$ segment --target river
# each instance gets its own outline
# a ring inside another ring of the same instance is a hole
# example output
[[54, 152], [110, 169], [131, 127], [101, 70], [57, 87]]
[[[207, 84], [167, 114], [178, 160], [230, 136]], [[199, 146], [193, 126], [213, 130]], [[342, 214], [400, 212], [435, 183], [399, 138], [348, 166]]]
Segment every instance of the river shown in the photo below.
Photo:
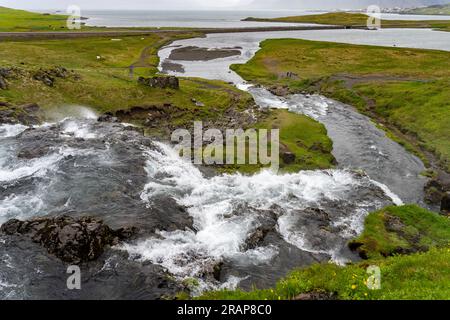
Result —
[[[274, 34], [252, 34], [216, 35], [176, 42], [160, 51], [162, 64], [175, 47], [191, 45], [210, 48], [242, 47], [240, 56], [202, 62], [194, 61], [175, 61], [183, 66], [185, 73], [179, 75], [227, 80], [250, 92], [261, 107], [280, 107], [308, 115], [325, 124], [334, 143], [334, 153], [340, 166], [332, 170], [303, 171], [291, 174], [278, 174], [267, 170], [249, 177], [238, 174], [207, 176], [194, 165], [181, 159], [170, 146], [151, 140], [130, 125], [97, 122], [95, 114], [82, 107], [78, 115], [30, 128], [20, 125], [0, 125], [0, 224], [11, 218], [25, 219], [48, 214], [90, 215], [101, 218], [113, 228], [129, 225], [137, 226], [141, 231], [137, 240], [109, 249], [99, 260], [82, 266], [84, 290], [75, 293], [65, 288], [65, 265], [35, 245], [16, 238], [0, 237], [0, 297], [8, 299], [41, 298], [120, 298], [153, 299], [174, 291], [164, 275], [167, 270], [178, 283], [195, 279], [197, 285], [191, 288], [194, 295], [208, 289], [243, 287], [269, 287], [293, 268], [323, 261], [340, 263], [359, 259], [347, 249], [346, 242], [362, 231], [364, 218], [370, 212], [388, 205], [409, 202], [421, 203], [424, 180], [419, 174], [424, 168], [421, 162], [389, 139], [366, 118], [350, 107], [320, 96], [296, 95], [284, 98], [274, 96], [264, 89], [250, 86], [228, 68], [231, 63], [248, 61], [256, 51], [260, 41]], [[278, 37], [293, 37], [292, 33], [277, 33]], [[24, 151], [33, 156], [23, 157]]]

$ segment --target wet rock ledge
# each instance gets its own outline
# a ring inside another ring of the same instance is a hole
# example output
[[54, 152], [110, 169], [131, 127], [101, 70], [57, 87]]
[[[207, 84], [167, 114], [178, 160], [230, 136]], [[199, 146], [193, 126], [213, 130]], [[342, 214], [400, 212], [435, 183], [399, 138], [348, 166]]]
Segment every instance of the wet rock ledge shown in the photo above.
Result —
[[84, 262], [93, 261], [102, 255], [106, 247], [116, 245], [121, 241], [129, 239], [136, 233], [137, 229], [132, 227], [113, 230], [103, 223], [103, 221], [88, 217], [75, 218], [67, 216], [39, 218], [26, 221], [22, 221], [15, 219], [10, 220], [1, 226], [0, 230], [0, 234], [11, 235], [19, 235], [27, 238], [47, 249], [48, 253], [54, 255], [63, 261], [68, 263], [77, 264]]

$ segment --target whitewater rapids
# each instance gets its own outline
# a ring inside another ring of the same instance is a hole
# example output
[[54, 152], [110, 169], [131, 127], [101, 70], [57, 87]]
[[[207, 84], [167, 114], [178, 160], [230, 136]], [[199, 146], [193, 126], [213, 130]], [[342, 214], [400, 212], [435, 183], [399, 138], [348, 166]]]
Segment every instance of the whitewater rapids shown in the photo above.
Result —
[[[131, 260], [151, 263], [165, 268], [180, 281], [194, 278], [200, 283], [192, 292], [199, 293], [206, 289], [241, 286], [248, 287], [252, 282], [264, 287], [272, 284], [292, 268], [318, 261], [344, 262], [355, 258], [346, 247], [346, 242], [362, 230], [364, 218], [369, 212], [393, 203], [395, 199], [386, 194], [386, 188], [363, 174], [347, 170], [330, 170], [304, 171], [293, 174], [282, 174], [266, 171], [250, 176], [236, 174], [205, 176], [199, 168], [179, 157], [170, 146], [144, 137], [139, 131], [122, 124], [100, 123], [93, 119], [68, 118], [56, 123], [30, 128], [19, 125], [0, 125], [0, 224], [12, 218], [24, 219], [44, 215], [69, 214], [77, 216], [87, 214], [99, 217], [112, 226], [136, 225], [144, 231], [137, 240], [114, 249], [129, 252]], [[11, 263], [0, 267], [0, 290], [5, 298], [22, 285], [7, 276], [15, 268], [20, 273], [21, 266], [14, 264], [25, 252], [15, 251], [3, 257]], [[49, 268], [44, 271], [50, 275], [53, 271]], [[33, 278], [33, 271], [25, 276]]]

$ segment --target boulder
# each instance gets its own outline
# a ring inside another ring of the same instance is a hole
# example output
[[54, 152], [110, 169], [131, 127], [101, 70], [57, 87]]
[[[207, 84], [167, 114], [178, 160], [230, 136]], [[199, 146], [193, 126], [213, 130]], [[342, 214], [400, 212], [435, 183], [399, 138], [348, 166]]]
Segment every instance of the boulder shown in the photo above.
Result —
[[164, 89], [168, 88], [175, 89], [179, 89], [179, 80], [177, 77], [173, 76], [154, 76], [156, 77], [149, 78], [139, 77], [138, 79], [138, 83], [155, 88], [160, 88]]
[[8, 109], [4, 110], [0, 110], [0, 124], [8, 123], [7, 124], [15, 123], [17, 122], [14, 110]]
[[20, 74], [23, 74], [23, 70], [13, 67], [4, 67], [0, 68], [0, 77], [4, 78], [5, 79], [17, 79]]
[[44, 70], [40, 70], [33, 75], [33, 79], [40, 81], [46, 85], [52, 87], [54, 84], [55, 78], [43, 71]]
[[24, 112], [31, 113], [35, 113], [39, 111], [40, 111], [40, 106], [38, 104], [34, 103], [29, 103], [19, 106], [18, 108], [22, 109]]
[[79, 76], [74, 73], [69, 71], [65, 68], [60, 66], [58, 66], [48, 69], [40, 69], [33, 74], [33, 79], [43, 82], [45, 85], [49, 86], [53, 86], [55, 82], [56, 78], [60, 78], [64, 79], [68, 78], [72, 76], [75, 79], [79, 79]]
[[443, 197], [441, 201], [441, 212], [445, 214], [450, 214], [450, 192], [446, 192]]
[[290, 152], [282, 152], [281, 155], [281, 157], [284, 163], [286, 164], [290, 164], [294, 163], [296, 159], [296, 155], [294, 153]]
[[286, 73], [285, 77], [291, 79], [298, 79], [298, 74], [297, 74], [293, 72], [290, 71], [286, 72]]
[[47, 146], [43, 146], [38, 145], [28, 148], [21, 149], [17, 154], [18, 159], [32, 159], [39, 158], [47, 154], [50, 150], [51, 149]]
[[106, 113], [102, 115], [96, 120], [99, 122], [111, 122], [115, 123], [119, 122], [118, 118], [113, 116], [111, 113]]
[[317, 300], [322, 301], [337, 300], [337, 298], [335, 294], [334, 293], [317, 291], [315, 292], [303, 293], [293, 298], [293, 300], [304, 301], [312, 301]]
[[199, 101], [198, 101], [194, 98], [192, 98], [191, 101], [198, 107], [205, 107], [205, 104]]
[[17, 123], [21, 123], [25, 125], [36, 125], [40, 123], [39, 111], [40, 109], [38, 105], [34, 103], [17, 106], [11, 106], [6, 103], [0, 103], [0, 107], [7, 107], [0, 110], [0, 123], [10, 123], [8, 124]]
[[290, 94], [290, 89], [286, 86], [273, 86], [268, 88], [269, 92], [270, 92], [275, 95], [278, 96], [284, 97]]
[[6, 81], [4, 77], [0, 75], [0, 89], [5, 90], [9, 89], [8, 88], [7, 82]]
[[104, 251], [107, 246], [116, 245], [121, 241], [129, 238], [136, 232], [135, 228], [125, 228], [117, 230], [113, 230], [106, 225], [100, 220], [89, 217], [84, 217], [76, 219], [69, 216], [60, 216], [58, 217], [46, 217], [23, 221], [12, 219], [1, 226], [0, 233], [8, 235], [18, 235], [26, 237], [46, 248], [49, 253], [68, 263], [77, 264], [94, 260], [98, 258]]

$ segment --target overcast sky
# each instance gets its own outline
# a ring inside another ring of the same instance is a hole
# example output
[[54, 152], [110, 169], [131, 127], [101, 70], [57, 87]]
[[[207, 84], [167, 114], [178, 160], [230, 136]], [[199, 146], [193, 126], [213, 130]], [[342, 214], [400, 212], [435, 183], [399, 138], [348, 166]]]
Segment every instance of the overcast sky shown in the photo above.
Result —
[[86, 10], [91, 9], [171, 9], [175, 10], [194, 9], [319, 9], [342, 8], [360, 8], [372, 4], [380, 4], [383, 6], [392, 6], [399, 5], [408, 6], [435, 3], [444, 3], [449, 1], [443, 0], [124, 0], [22, 0], [0, 0], [0, 5], [17, 8], [30, 9], [64, 9], [71, 5], [77, 5]]

